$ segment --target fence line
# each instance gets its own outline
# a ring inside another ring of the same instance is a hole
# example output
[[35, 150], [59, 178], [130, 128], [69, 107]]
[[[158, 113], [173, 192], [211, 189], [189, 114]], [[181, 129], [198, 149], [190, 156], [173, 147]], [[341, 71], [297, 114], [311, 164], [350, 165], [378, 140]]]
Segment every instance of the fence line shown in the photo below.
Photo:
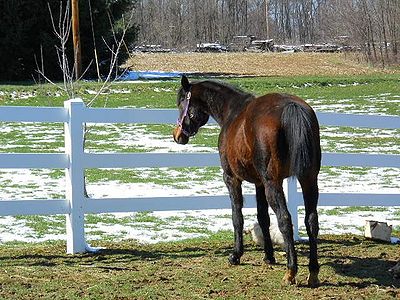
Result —
[[[177, 114], [176, 110], [156, 109], [121, 109], [87, 108], [80, 99], [73, 99], [65, 102], [64, 107], [0, 107], [0, 122], [57, 122], [64, 123], [65, 133], [65, 153], [39, 154], [14, 154], [6, 153], [0, 154], [0, 168], [57, 168], [66, 169], [66, 192], [65, 199], [21, 200], [0, 200], [0, 215], [66, 214], [67, 253], [80, 253], [88, 250], [84, 233], [84, 213], [124, 212], [150, 210], [181, 210], [231, 208], [227, 195], [221, 196], [156, 197], [148, 198], [144, 197], [132, 198], [96, 199], [84, 197], [84, 170], [88, 168], [128, 168], [151, 167], [195, 167], [220, 166], [218, 153], [138, 153], [92, 154], [83, 152], [83, 123], [141, 123], [150, 124], [175, 123]], [[400, 206], [399, 194], [322, 193], [321, 193], [320, 194], [319, 206]], [[317, 113], [320, 125], [400, 129], [400, 116], [378, 116], [329, 113]], [[322, 165], [333, 166], [391, 167], [400, 168], [400, 155], [355, 154], [343, 153], [323, 153]], [[288, 208], [292, 215], [294, 226], [295, 238], [298, 239], [298, 207], [303, 205], [302, 194], [298, 190], [297, 179], [288, 179], [287, 184]], [[254, 195], [247, 195], [246, 207], [256, 207]]]

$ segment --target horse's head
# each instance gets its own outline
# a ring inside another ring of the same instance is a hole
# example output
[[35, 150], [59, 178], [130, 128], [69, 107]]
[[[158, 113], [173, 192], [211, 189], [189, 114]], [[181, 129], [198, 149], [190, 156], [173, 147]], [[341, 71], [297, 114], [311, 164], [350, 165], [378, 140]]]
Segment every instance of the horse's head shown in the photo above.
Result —
[[195, 84], [191, 84], [187, 78], [187, 77], [183, 75], [181, 81], [182, 86], [178, 92], [177, 99], [177, 104], [179, 111], [179, 117], [177, 121], [177, 125], [173, 132], [173, 137], [175, 141], [180, 144], [187, 144], [190, 137], [195, 135], [198, 132], [199, 128], [207, 123], [209, 118], [209, 114], [205, 110], [204, 104], [200, 101], [200, 97], [198, 89], [196, 89]]

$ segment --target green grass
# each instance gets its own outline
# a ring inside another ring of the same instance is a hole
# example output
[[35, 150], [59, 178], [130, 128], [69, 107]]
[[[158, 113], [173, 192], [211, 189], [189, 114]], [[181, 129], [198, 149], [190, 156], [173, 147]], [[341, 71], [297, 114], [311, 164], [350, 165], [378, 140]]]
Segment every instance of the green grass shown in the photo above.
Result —
[[[365, 97], [389, 93], [399, 95], [400, 89], [398, 74], [390, 75], [375, 75], [366, 76], [336, 77], [275, 77], [222, 79], [259, 96], [269, 92], [283, 92], [295, 94], [310, 100], [311, 105], [315, 100], [323, 100], [325, 104], [335, 103], [339, 100], [344, 100], [352, 99], [356, 106], [362, 109], [372, 104]], [[108, 94], [100, 96], [93, 105], [97, 107], [135, 107], [158, 108], [175, 108], [176, 98], [176, 92], [179, 87], [179, 80], [153, 83], [113, 83]], [[0, 105], [62, 106], [66, 99], [66, 95], [55, 97], [57, 90], [54, 86], [47, 84], [43, 85], [1, 85], [0, 89], [5, 95], [0, 96]], [[76, 92], [86, 101], [90, 101], [93, 97], [87, 90], [96, 90], [100, 89], [100, 84], [92, 82], [81, 82]], [[389, 114], [398, 115], [398, 105], [394, 103], [379, 103], [373, 105]], [[35, 93], [33, 97], [26, 99], [13, 99], [10, 94], [14, 91], [21, 93]], [[124, 93], [117, 93], [123, 89]]]
[[[398, 145], [398, 138], [400, 135], [400, 130], [392, 129], [387, 129], [383, 130], [370, 128], [344, 127], [330, 127], [322, 126], [321, 129], [322, 150], [326, 152], [337, 152], [358, 153], [363, 152], [365, 153], [375, 151], [375, 153], [386, 154], [399, 154], [399, 150], [395, 149]], [[348, 139], [350, 135], [352, 139]]]
[[350, 214], [356, 212], [382, 212], [387, 210], [387, 208], [383, 207], [360, 206], [351, 206], [347, 207], [336, 207], [332, 209], [324, 209], [322, 213], [331, 216], [336, 216]]
[[151, 212], [150, 212], [144, 211], [146, 212], [140, 212], [136, 213], [134, 217], [133, 222], [138, 223], [153, 223], [157, 225], [166, 224], [166, 222], [159, 218], [151, 214]]
[[123, 224], [127, 223], [126, 218], [116, 218], [115, 215], [109, 214], [89, 214], [85, 215], [85, 223], [88, 224], [95, 224], [99, 223], [110, 224], [115, 224], [120, 223], [118, 224]]
[[32, 215], [30, 216], [15, 216], [16, 221], [24, 221], [26, 226], [34, 232], [34, 236], [38, 238], [44, 237], [44, 235], [51, 234], [66, 234], [65, 223], [65, 216], [60, 215], [56, 216], [50, 216], [52, 217], [46, 216]]
[[400, 236], [400, 226], [393, 226], [392, 229], [392, 236]]
[[306, 288], [308, 246], [304, 244], [297, 244], [299, 256], [299, 272], [296, 286], [283, 287], [280, 283], [285, 270], [285, 258], [280, 251], [276, 253], [278, 264], [272, 267], [266, 266], [262, 263], [262, 251], [246, 240], [246, 250], [240, 266], [228, 266], [227, 257], [231, 249], [231, 232], [219, 232], [208, 239], [200, 238], [180, 242], [143, 245], [130, 241], [117, 242], [101, 241], [96, 244], [106, 248], [97, 254], [66, 255], [63, 242], [52, 242], [36, 244], [9, 244], [0, 246], [0, 298], [5, 299], [196, 299], [374, 299], [390, 299], [399, 296], [400, 283], [391, 277], [387, 271], [398, 258], [398, 246], [372, 242], [352, 236], [323, 236], [319, 248], [321, 268], [320, 274], [321, 286], [316, 289]]
[[[343, 104], [351, 104], [354, 110], [363, 111], [373, 108], [378, 112], [385, 114], [395, 115], [399, 115], [398, 103], [387, 101], [377, 101], [371, 97], [383, 98], [379, 95], [385, 94], [400, 95], [400, 83], [398, 75], [375, 75], [373, 76], [333, 77], [299, 77], [277, 78], [258, 78], [260, 79], [248, 78], [234, 79], [230, 81], [242, 88], [258, 95], [262, 95], [271, 92], [283, 92], [297, 95], [305, 99], [313, 106], [324, 105], [325, 110], [338, 112], [338, 108], [336, 105], [339, 101]], [[328, 109], [331, 104], [333, 109]], [[347, 112], [345, 110], [340, 112]]]
[[[214, 179], [218, 176], [221, 176], [221, 172], [219, 167], [209, 167], [200, 169], [196, 168], [149, 168], [127, 169], [90, 169], [86, 171], [86, 176], [88, 183], [97, 182], [102, 180], [111, 181], [118, 181], [122, 183], [150, 183], [167, 186], [178, 188], [184, 188], [187, 184], [188, 181], [195, 182], [206, 182]], [[171, 172], [174, 172], [175, 176], [171, 176]]]

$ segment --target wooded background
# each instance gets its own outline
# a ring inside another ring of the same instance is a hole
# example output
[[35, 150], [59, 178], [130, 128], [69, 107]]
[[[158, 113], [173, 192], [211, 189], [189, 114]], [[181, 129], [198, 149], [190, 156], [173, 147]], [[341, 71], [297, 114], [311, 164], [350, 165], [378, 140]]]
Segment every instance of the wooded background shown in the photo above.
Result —
[[273, 38], [275, 43], [288, 43], [292, 44], [311, 43], [340, 43], [344, 45], [355, 46], [362, 50], [370, 60], [379, 61], [383, 58], [388, 61], [398, 60], [398, 51], [400, 36], [400, 0], [201, 0], [137, 0], [137, 15], [136, 19], [140, 27], [138, 39], [138, 44], [159, 44], [165, 47], [193, 50], [199, 42], [219, 42], [226, 45], [232, 42], [233, 37], [237, 35], [253, 35], [261, 39]]
[[[79, 0], [81, 30], [83, 69], [89, 68], [86, 73], [86, 77], [96, 77], [96, 60], [100, 69], [109, 67], [110, 50], [116, 45], [124, 16], [134, 9], [135, 15], [134, 23], [126, 33], [124, 46], [120, 53], [119, 63], [123, 63], [128, 51], [133, 49], [135, 45], [156, 44], [181, 51], [196, 49], [196, 44], [204, 42], [218, 42], [227, 46], [239, 35], [253, 35], [260, 39], [273, 39], [275, 44], [334, 43], [360, 50], [368, 61], [384, 66], [399, 63], [400, 23], [400, 0], [159, 0]], [[64, 8], [70, 4], [69, 0], [0, 0], [0, 80], [12, 80], [31, 79], [35, 77], [39, 68], [50, 78], [61, 78], [61, 72], [56, 50], [60, 43], [55, 34], [51, 19], [52, 13], [56, 25], [64, 17], [60, 15], [60, 2]], [[72, 37], [66, 49], [68, 55], [72, 56]], [[94, 49], [97, 49], [98, 61], [94, 57]]]

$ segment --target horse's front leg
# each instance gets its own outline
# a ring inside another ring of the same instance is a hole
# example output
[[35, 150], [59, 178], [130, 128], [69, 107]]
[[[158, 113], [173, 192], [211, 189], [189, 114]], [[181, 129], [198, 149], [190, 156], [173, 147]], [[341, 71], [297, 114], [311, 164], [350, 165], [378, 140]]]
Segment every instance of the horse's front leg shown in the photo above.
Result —
[[242, 183], [239, 179], [224, 172], [224, 180], [229, 192], [230, 197], [231, 201], [232, 211], [232, 218], [234, 230], [234, 238], [235, 244], [233, 253], [229, 256], [229, 260], [230, 264], [235, 265], [240, 264], [240, 259], [243, 254], [243, 225], [244, 223], [242, 211], [243, 203], [243, 198], [241, 184]]

